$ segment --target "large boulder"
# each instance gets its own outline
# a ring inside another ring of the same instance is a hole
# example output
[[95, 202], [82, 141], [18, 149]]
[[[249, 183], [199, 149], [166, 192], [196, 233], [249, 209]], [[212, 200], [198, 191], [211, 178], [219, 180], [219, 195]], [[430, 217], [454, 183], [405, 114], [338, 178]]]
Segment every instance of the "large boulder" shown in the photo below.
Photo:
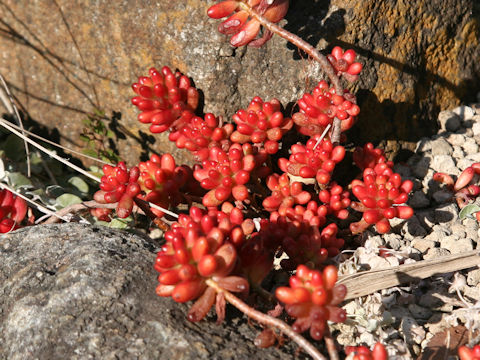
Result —
[[216, 325], [214, 315], [198, 323], [192, 323], [186, 320], [187, 305], [179, 304], [168, 298], [161, 298], [155, 295], [156, 275], [152, 265], [155, 258], [154, 246], [143, 238], [139, 236], [106, 228], [79, 224], [64, 224], [24, 228], [0, 237], [0, 358], [13, 360], [28, 359], [216, 359], [291, 359], [296, 349], [291, 342], [280, 348], [258, 349], [252, 343], [259, 330], [235, 309], [227, 307], [227, 318], [223, 324]]
[[[119, 135], [124, 134], [117, 144], [121, 154], [131, 164], [137, 162], [139, 154], [151, 150], [176, 152], [164, 135], [154, 137], [158, 140], [152, 144], [146, 127], [136, 120], [136, 111], [129, 101], [133, 93], [129, 86], [141, 75], [145, 75], [150, 67], [168, 65], [188, 75], [202, 92], [204, 103], [203, 110], [229, 118], [237, 109], [246, 107], [252, 97], [258, 95], [265, 99], [278, 98], [286, 105], [291, 105], [322, 76], [318, 67], [299, 56], [299, 51], [276, 36], [262, 49], [232, 48], [223, 36], [216, 31], [218, 22], [206, 17], [206, 9], [214, 2], [197, 0], [151, 2], [146, 0], [115, 2], [103, 0], [67, 1], [47, 1], [5, 0], [0, 5], [2, 40], [0, 44], [0, 71], [7, 79], [13, 92], [31, 118], [48, 127], [57, 129], [68, 146], [83, 147], [78, 137], [83, 125], [81, 119], [96, 108], [104, 110], [108, 116], [107, 122]], [[354, 48], [360, 55], [366, 69], [352, 91], [357, 92], [362, 111], [358, 125], [350, 137], [357, 141], [401, 140], [411, 142], [436, 130], [436, 116], [439, 110], [451, 108], [467, 97], [472, 98], [480, 87], [479, 9], [477, 0], [386, 1], [294, 0], [282, 24], [321, 50], [337, 45]], [[176, 155], [183, 161], [190, 160], [187, 155], [177, 151]]]

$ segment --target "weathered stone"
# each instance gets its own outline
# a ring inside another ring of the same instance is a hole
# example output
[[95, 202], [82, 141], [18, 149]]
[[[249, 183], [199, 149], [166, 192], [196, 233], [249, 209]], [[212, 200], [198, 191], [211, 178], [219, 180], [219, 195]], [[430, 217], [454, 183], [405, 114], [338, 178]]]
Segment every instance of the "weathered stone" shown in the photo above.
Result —
[[252, 344], [258, 330], [248, 324], [247, 319], [231, 308], [227, 308], [227, 318], [222, 325], [216, 325], [213, 317], [198, 323], [191, 323], [186, 318], [187, 305], [176, 303], [169, 298], [160, 298], [155, 294], [156, 274], [152, 265], [155, 258], [154, 247], [139, 236], [106, 228], [74, 224], [30, 227], [2, 236], [0, 242], [0, 358], [5, 359], [172, 359], [251, 359], [255, 358], [278, 359], [292, 359], [294, 351], [291, 346], [261, 350]]
[[454, 146], [462, 146], [465, 141], [465, 137], [461, 134], [451, 134], [447, 137], [447, 141], [448, 141]]
[[453, 109], [452, 112], [458, 115], [462, 121], [463, 122], [464, 122], [471, 119], [475, 114], [475, 110], [471, 107], [465, 105], [461, 105]]
[[461, 119], [459, 115], [451, 111], [447, 110], [446, 110], [439, 113], [438, 120], [440, 124], [440, 128], [445, 131], [455, 132], [461, 125]]
[[471, 286], [478, 286], [476, 285], [480, 283], [480, 269], [476, 269], [476, 270], [469, 271], [467, 278], [467, 284]]
[[435, 247], [435, 243], [434, 241], [421, 238], [416, 238], [412, 240], [411, 245], [413, 247], [417, 249], [423, 253], [426, 253], [427, 251], [428, 250]]
[[451, 145], [443, 138], [439, 138], [439, 139], [432, 141], [431, 150], [433, 156], [440, 155], [451, 155], [453, 151], [453, 149]]
[[439, 155], [433, 157], [430, 167], [435, 171], [440, 172], [444, 172], [451, 175], [455, 175], [459, 174], [459, 171], [456, 166], [454, 160], [451, 156], [447, 155]]
[[[1, 2], [2, 33], [0, 71], [6, 78], [14, 94], [30, 117], [52, 131], [58, 131], [68, 146], [78, 148], [83, 146], [78, 136], [83, 126], [81, 120], [98, 107], [107, 113], [107, 122], [123, 139], [117, 140], [117, 149], [130, 164], [138, 162], [138, 155], [151, 150], [174, 152], [181, 163], [190, 159], [168, 142], [166, 135], [150, 137], [146, 127], [136, 120], [137, 112], [128, 100], [133, 94], [129, 86], [141, 75], [145, 75], [150, 67], [167, 65], [190, 76], [202, 92], [204, 103], [203, 110], [230, 118], [236, 110], [246, 107], [253, 96], [258, 95], [265, 99], [278, 98], [286, 105], [294, 103], [303, 93], [320, 79], [318, 66], [298, 57], [298, 50], [276, 36], [262, 49], [245, 48], [233, 49], [226, 43], [226, 38], [217, 32], [218, 21], [207, 18], [206, 10], [212, 3], [204, 0], [115, 2], [103, 0], [69, 1], [43, 1], [7, 0]], [[282, 24], [321, 50], [337, 45], [354, 48], [359, 54], [365, 70], [353, 88], [362, 109], [358, 127], [349, 135], [362, 142], [396, 139], [413, 143], [421, 137], [435, 132], [438, 111], [458, 105], [463, 98], [478, 91], [480, 47], [478, 39], [478, 12], [473, 10], [477, 0], [387, 1], [297, 0], [291, 2], [290, 10]], [[390, 140], [386, 143], [391, 150], [399, 150], [398, 140]]]

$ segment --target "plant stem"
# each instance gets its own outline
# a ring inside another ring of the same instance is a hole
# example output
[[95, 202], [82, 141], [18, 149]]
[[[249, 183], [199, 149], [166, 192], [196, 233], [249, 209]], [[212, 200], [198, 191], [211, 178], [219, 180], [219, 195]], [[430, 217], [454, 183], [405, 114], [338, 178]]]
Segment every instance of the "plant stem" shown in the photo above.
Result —
[[324, 338], [327, 348], [330, 358], [330, 360], [339, 360], [338, 352], [337, 351], [335, 344], [328, 326], [327, 324], [326, 330], [324, 336]]
[[[265, 28], [290, 42], [306, 53], [312, 58], [318, 62], [334, 86], [336, 94], [343, 96], [343, 88], [340, 79], [337, 75], [333, 67], [326, 57], [317, 50], [311, 45], [298, 36], [269, 21], [269, 20], [265, 18], [247, 4], [241, 1], [239, 5], [241, 9], [247, 13], [251, 17], [259, 22]], [[334, 146], [340, 142], [341, 126], [341, 120], [335, 117], [333, 122], [333, 126], [330, 134], [330, 138]]]
[[296, 35], [269, 21], [245, 3], [239, 3], [241, 9], [248, 13], [248, 15], [258, 21], [265, 28], [290, 42], [302, 50], [319, 63], [326, 74], [334, 86], [335, 90], [338, 95], [343, 95], [343, 88], [339, 78], [336, 74], [334, 69], [326, 57], [320, 53], [311, 45]]
[[134, 198], [135, 205], [136, 204], [147, 216], [163, 231], [167, 231], [170, 227], [169, 225], [164, 222], [151, 211], [148, 205], [148, 202], [138, 198]]
[[285, 323], [279, 319], [274, 318], [252, 308], [228, 291], [219, 286], [216, 282], [211, 279], [207, 279], [206, 284], [214, 289], [219, 293], [223, 293], [226, 300], [249, 317], [250, 317], [262, 324], [273, 327], [278, 329], [293, 340], [315, 360], [327, 360], [314, 346]]

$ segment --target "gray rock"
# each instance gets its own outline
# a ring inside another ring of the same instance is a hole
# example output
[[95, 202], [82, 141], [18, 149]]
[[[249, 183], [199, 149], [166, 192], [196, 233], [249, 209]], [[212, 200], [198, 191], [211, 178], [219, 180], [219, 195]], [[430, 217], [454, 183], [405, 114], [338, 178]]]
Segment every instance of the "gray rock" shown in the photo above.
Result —
[[430, 166], [434, 171], [439, 172], [443, 172], [452, 175], [458, 175], [459, 171], [456, 166], [454, 160], [451, 156], [447, 155], [437, 155], [432, 158], [431, 164]]
[[430, 318], [431, 317], [433, 313], [429, 308], [420, 306], [416, 304], [410, 304], [409, 303], [408, 308], [410, 312], [414, 317], [416, 319], [422, 319], [426, 320]]
[[465, 105], [461, 105], [451, 110], [452, 112], [458, 115], [462, 122], [464, 122], [471, 119], [475, 114], [475, 113], [474, 109], [470, 107]]
[[431, 259], [435, 259], [442, 256], [450, 255], [450, 253], [447, 249], [441, 248], [430, 248], [424, 256], [425, 261], [426, 260]]
[[460, 167], [458, 164], [459, 160], [460, 158], [460, 160], [464, 158], [465, 154], [461, 147], [456, 145], [454, 146], [453, 147], [453, 151], [452, 155], [457, 161], [457, 166]]
[[434, 220], [436, 224], [449, 225], [455, 223], [458, 219], [458, 210], [456, 205], [454, 204], [442, 204], [435, 209], [434, 214]]
[[422, 226], [420, 222], [416, 216], [415, 215], [410, 218], [406, 220], [401, 229], [401, 233], [407, 240], [411, 240], [416, 237], [420, 236], [424, 236], [428, 233], [427, 232]]
[[440, 242], [441, 247], [448, 250], [450, 253], [454, 254], [458, 253], [467, 252], [473, 250], [473, 243], [471, 239], [467, 238], [460, 238], [459, 235], [454, 233], [454, 234], [443, 238]]
[[477, 136], [480, 135], [480, 122], [474, 122], [472, 126], [473, 135]]
[[245, 318], [227, 307], [227, 320], [221, 325], [216, 325], [211, 317], [199, 323], [192, 323], [186, 320], [187, 305], [176, 303], [169, 298], [161, 298], [155, 295], [156, 275], [152, 265], [155, 258], [154, 247], [139, 236], [106, 228], [74, 224], [27, 227], [4, 236], [0, 240], [0, 354], [2, 359], [171, 359], [215, 359], [292, 358], [294, 350], [289, 346], [264, 350], [258, 349], [252, 344], [257, 332]]
[[435, 242], [431, 240], [429, 240], [422, 238], [416, 238], [411, 241], [411, 246], [420, 251], [423, 253], [425, 253], [430, 249], [435, 247]]
[[[445, 244], [445, 248], [451, 252], [449, 253], [455, 254], [467, 252], [472, 251], [474, 248], [472, 239], [468, 238], [461, 238], [459, 240]], [[443, 243], [442, 246], [443, 248]]]
[[458, 134], [454, 133], [448, 136], [446, 140], [452, 145], [455, 146], [462, 146], [465, 140], [465, 138], [462, 134]]
[[453, 153], [453, 149], [451, 145], [443, 138], [439, 138], [439, 139], [432, 141], [431, 148], [431, 152], [433, 156], [442, 155], [450, 155]]
[[479, 146], [475, 141], [475, 139], [471, 138], [467, 138], [463, 146], [463, 148], [464, 152], [468, 155], [472, 155], [478, 153]]
[[457, 167], [462, 171], [466, 169], [466, 168], [471, 166], [475, 161], [471, 159], [464, 158], [460, 158], [457, 162]]
[[467, 284], [471, 286], [477, 286], [480, 282], [480, 269], [476, 269], [469, 272], [467, 278]]
[[445, 110], [446, 111], [441, 111], [438, 116], [438, 120], [440, 125], [440, 129], [452, 132], [458, 130], [461, 125], [461, 119], [459, 115], [453, 111]]

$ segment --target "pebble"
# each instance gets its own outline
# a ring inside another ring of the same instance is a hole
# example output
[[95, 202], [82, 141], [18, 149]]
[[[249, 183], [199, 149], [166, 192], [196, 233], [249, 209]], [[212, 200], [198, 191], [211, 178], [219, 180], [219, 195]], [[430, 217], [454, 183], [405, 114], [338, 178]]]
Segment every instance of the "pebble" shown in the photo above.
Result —
[[427, 307], [423, 307], [417, 304], [410, 304], [409, 303], [408, 308], [410, 312], [415, 318], [427, 320], [428, 319], [432, 316], [433, 312]]
[[439, 257], [444, 256], [450, 255], [450, 253], [447, 249], [439, 248], [430, 248], [424, 256], [425, 261], [426, 260], [431, 259], [435, 259]]
[[451, 111], [457, 115], [458, 115], [461, 121], [464, 122], [471, 119], [475, 114], [475, 113], [474, 109], [469, 106], [463, 105], [457, 107], [452, 110]]
[[451, 145], [456, 146], [461, 146], [463, 145], [465, 141], [465, 137], [462, 134], [452, 133], [446, 139]]
[[453, 132], [459, 129], [461, 125], [461, 119], [459, 115], [453, 111], [445, 110], [446, 111], [441, 111], [438, 116], [438, 120], [440, 125], [440, 129]]
[[412, 240], [411, 245], [411, 246], [415, 248], [423, 253], [426, 253], [429, 249], [434, 248], [435, 248], [435, 242], [431, 240], [429, 240], [422, 238], [416, 238]]
[[458, 237], [454, 235], [442, 239], [440, 243], [441, 247], [448, 250], [452, 254], [457, 254], [465, 252], [472, 251], [473, 249], [473, 243], [472, 239], [466, 238], [464, 238], [458, 239]]
[[453, 149], [451, 145], [443, 138], [436, 139], [438, 140], [433, 141], [431, 147], [431, 151], [433, 156], [442, 155], [449, 155], [449, 156], [453, 153]]
[[467, 284], [471, 286], [477, 286], [480, 282], [480, 269], [478, 269], [470, 271], [467, 277]]
[[478, 145], [473, 138], [468, 138], [465, 142], [463, 146], [463, 148], [464, 152], [468, 155], [472, 155], [478, 153], [479, 146]]
[[460, 172], [458, 168], [457, 168], [454, 160], [451, 156], [447, 155], [438, 155], [433, 157], [431, 163], [429, 167], [435, 171], [439, 172], [443, 172], [452, 175], [458, 175]]
[[474, 120], [477, 120], [473, 123], [472, 128], [472, 129], [474, 136], [476, 136], [480, 135], [480, 122], [476, 119]]

